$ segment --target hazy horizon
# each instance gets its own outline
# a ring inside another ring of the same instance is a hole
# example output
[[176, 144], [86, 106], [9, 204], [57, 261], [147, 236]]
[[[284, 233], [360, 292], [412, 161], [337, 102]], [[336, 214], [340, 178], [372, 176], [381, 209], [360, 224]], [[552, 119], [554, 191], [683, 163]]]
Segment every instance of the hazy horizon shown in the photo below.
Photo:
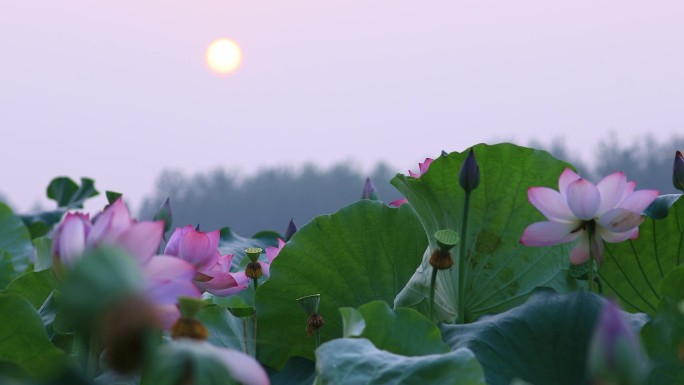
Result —
[[[559, 137], [582, 159], [591, 159], [597, 143], [613, 131], [621, 144], [629, 145], [649, 132], [662, 139], [684, 131], [684, 50], [684, 2], [669, 0], [646, 6], [640, 1], [468, 1], [436, 0], [430, 3], [296, 0], [252, 3], [213, 0], [197, 4], [182, 2], [117, 2], [5, 0], [0, 18], [0, 85], [1, 180], [0, 191], [22, 212], [42, 199], [46, 185], [54, 176], [93, 177], [100, 190], [123, 191], [135, 210], [152, 190], [161, 169], [175, 169], [190, 174], [226, 167], [246, 176], [266, 167], [314, 162], [324, 168], [347, 159], [368, 172], [379, 160], [404, 173], [428, 156], [437, 157], [442, 150], [462, 150], [477, 143], [513, 140], [524, 145], [534, 139], [546, 144]], [[243, 63], [234, 75], [219, 77], [208, 70], [203, 55], [210, 42], [223, 37], [235, 40], [242, 47]]]

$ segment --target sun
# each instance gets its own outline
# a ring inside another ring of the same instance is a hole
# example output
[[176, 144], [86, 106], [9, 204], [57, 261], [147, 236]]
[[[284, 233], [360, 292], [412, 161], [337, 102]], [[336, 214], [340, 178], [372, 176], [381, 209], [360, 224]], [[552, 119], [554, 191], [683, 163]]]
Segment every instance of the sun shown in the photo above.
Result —
[[227, 39], [217, 39], [210, 44], [206, 52], [206, 61], [209, 68], [217, 74], [222, 75], [230, 74], [236, 71], [239, 67], [242, 60], [242, 53], [240, 47], [234, 41]]

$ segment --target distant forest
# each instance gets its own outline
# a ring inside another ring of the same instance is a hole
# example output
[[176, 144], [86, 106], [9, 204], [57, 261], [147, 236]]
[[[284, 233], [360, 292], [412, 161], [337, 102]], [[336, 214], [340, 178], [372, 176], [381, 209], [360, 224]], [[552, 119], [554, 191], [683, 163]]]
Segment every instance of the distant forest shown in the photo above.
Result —
[[[178, 171], [166, 170], [158, 177], [154, 194], [144, 199], [138, 216], [143, 219], [151, 218], [166, 198], [170, 197], [173, 212], [174, 226], [195, 225], [200, 224], [202, 229], [210, 230], [228, 226], [240, 235], [249, 236], [261, 230], [273, 230], [283, 234], [291, 218], [300, 227], [319, 215], [332, 213], [360, 198], [366, 177], [371, 177], [381, 200], [389, 202], [402, 197], [388, 182], [399, 172], [407, 174], [407, 170], [395, 170], [384, 164], [378, 164], [369, 176], [346, 164], [338, 164], [326, 170], [308, 164], [298, 170], [281, 167], [267, 168], [247, 177], [221, 169], [206, 173], [186, 175]], [[613, 135], [597, 144], [594, 159], [580, 159], [567, 149], [562, 140], [556, 140], [549, 144], [534, 142], [528, 146], [545, 149], [558, 158], [565, 160], [574, 165], [584, 177], [596, 182], [603, 176], [616, 171], [624, 171], [629, 179], [637, 181], [637, 189], [657, 189], [663, 194], [676, 192], [671, 182], [672, 163], [676, 149], [684, 150], [684, 137], [675, 137], [661, 142], [648, 135], [627, 146], [621, 146]]]

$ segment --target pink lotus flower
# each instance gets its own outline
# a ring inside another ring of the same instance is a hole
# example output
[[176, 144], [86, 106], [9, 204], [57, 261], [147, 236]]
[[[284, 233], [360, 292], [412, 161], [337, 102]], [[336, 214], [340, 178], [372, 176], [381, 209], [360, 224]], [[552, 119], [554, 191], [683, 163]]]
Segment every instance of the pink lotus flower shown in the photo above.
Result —
[[249, 281], [243, 273], [229, 273], [233, 254], [220, 255], [218, 248], [220, 234], [219, 230], [208, 232], [199, 231], [189, 225], [182, 228], [176, 228], [165, 248], [165, 254], [177, 257], [190, 263], [195, 266], [197, 272], [193, 278], [196, 285], [199, 289], [218, 296], [227, 296], [235, 294], [247, 288]]
[[389, 206], [394, 207], [399, 207], [404, 204], [409, 202], [408, 201], [406, 198], [402, 198], [397, 200], [396, 200], [389, 203]]
[[[430, 158], [426, 158], [424, 162], [419, 163], [419, 169], [417, 173], [412, 172], [414, 171], [409, 170], [409, 176], [416, 178], [420, 178], [424, 173], [428, 171], [430, 165], [434, 160]], [[402, 198], [388, 203], [389, 206], [394, 207], [399, 207], [409, 201], [405, 198]]]
[[414, 171], [409, 170], [409, 175], [412, 177], [416, 178], [420, 178], [424, 173], [428, 171], [430, 165], [433, 161], [434, 160], [430, 158], [426, 158], [424, 162], [420, 163], [419, 164], [419, 171], [416, 173], [412, 172]]
[[211, 269], [217, 262], [219, 254], [218, 249], [220, 234], [219, 230], [208, 232], [197, 231], [193, 226], [189, 225], [182, 228], [177, 228], [171, 236], [168, 243], [165, 248], [164, 253], [166, 255], [176, 256], [191, 263], [200, 271]]
[[96, 217], [86, 243], [87, 247], [92, 247], [100, 245], [116, 245], [126, 250], [129, 254], [137, 259], [141, 265], [145, 265], [157, 252], [164, 232], [164, 221], [147, 222], [138, 222], [131, 218], [128, 209], [121, 198], [109, 206], [100, 214]]
[[[590, 247], [599, 264], [602, 264], [603, 242], [615, 243], [638, 238], [638, 227], [643, 221], [642, 211], [659, 195], [657, 190], [643, 190], [635, 191], [635, 181], [628, 182], [622, 171], [606, 176], [596, 185], [584, 179], [568, 168], [559, 177], [559, 191], [544, 187], [533, 187], [528, 190], [528, 200], [549, 220], [532, 224], [526, 228], [520, 240], [522, 244], [529, 246], [550, 246], [579, 240], [571, 252], [571, 263], [580, 264], [589, 259]], [[592, 245], [589, 244], [588, 228], [595, 228]]]
[[285, 246], [286, 242], [278, 237], [278, 247], [271, 246], [265, 247], [265, 252], [268, 263], [260, 262], [259, 263], [262, 267], [263, 274], [267, 277], [271, 276], [270, 275], [270, 266], [273, 261], [279, 254], [283, 247]]
[[199, 272], [195, 278], [195, 283], [199, 289], [210, 293], [217, 296], [228, 296], [236, 294], [246, 289], [249, 284], [249, 279], [244, 272], [230, 273], [233, 254], [220, 255], [217, 262], [210, 270]]
[[157, 312], [164, 320], [164, 327], [168, 329], [180, 315], [176, 303], [178, 296], [199, 297], [201, 294], [191, 281], [195, 275], [195, 268], [192, 264], [177, 258], [156, 255], [162, 238], [164, 221], [148, 222], [138, 222], [130, 217], [128, 209], [120, 198], [95, 217], [94, 223], [91, 223], [87, 214], [77, 213], [68, 213], [55, 231], [52, 250], [54, 265], [58, 273], [63, 265], [70, 266], [88, 249], [103, 245], [113, 245], [125, 250], [136, 259], [143, 273], [145, 284], [142, 294], [154, 305]]

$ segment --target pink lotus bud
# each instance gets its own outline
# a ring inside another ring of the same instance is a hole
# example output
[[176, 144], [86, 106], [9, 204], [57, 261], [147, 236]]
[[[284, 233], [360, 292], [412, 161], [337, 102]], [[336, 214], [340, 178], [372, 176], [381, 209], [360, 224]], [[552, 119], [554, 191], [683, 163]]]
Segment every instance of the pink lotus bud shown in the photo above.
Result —
[[67, 213], [64, 219], [56, 229], [53, 237], [52, 250], [53, 264], [57, 266], [65, 265], [70, 266], [82, 255], [86, 248], [86, 241], [91, 229], [91, 223], [87, 214], [79, 213]]
[[588, 363], [590, 374], [596, 383], [606, 383], [626, 385], [636, 385], [641, 384], [645, 373], [645, 355], [635, 333], [624, 318], [619, 309], [614, 303], [609, 301], [604, 306], [600, 316], [589, 346]]
[[181, 228], [177, 228], [171, 236], [165, 248], [164, 253], [166, 255], [176, 256], [193, 264], [199, 272], [211, 269], [217, 263], [218, 255], [218, 246], [220, 235], [219, 230], [208, 232], [198, 231], [190, 225]]

